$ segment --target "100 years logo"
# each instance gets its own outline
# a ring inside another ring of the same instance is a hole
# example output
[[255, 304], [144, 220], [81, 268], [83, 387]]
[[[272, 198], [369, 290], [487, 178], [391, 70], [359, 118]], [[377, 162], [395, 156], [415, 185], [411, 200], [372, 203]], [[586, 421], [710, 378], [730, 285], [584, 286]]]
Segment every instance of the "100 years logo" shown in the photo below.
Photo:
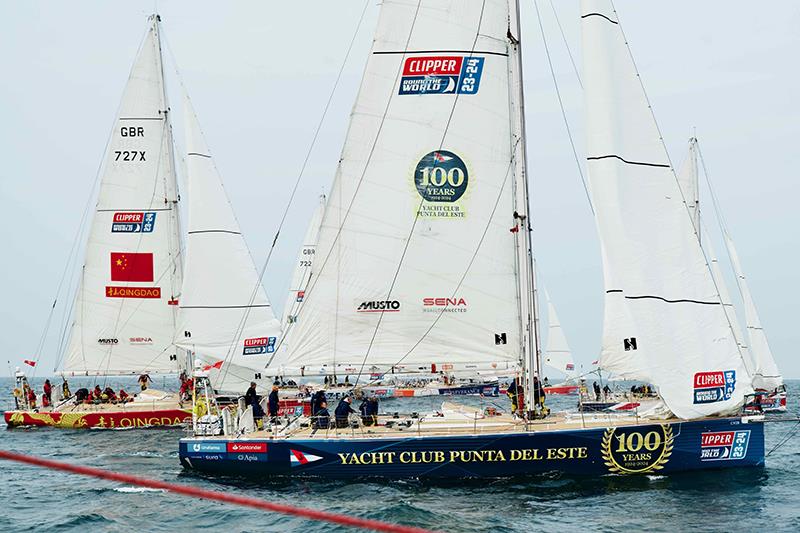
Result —
[[610, 428], [606, 429], [601, 445], [602, 457], [610, 472], [622, 474], [640, 474], [662, 469], [671, 456], [673, 447], [673, 434], [670, 424], [664, 424], [651, 430], [642, 432], [639, 428]]
[[464, 196], [468, 189], [470, 176], [465, 162], [456, 153], [446, 150], [437, 150], [426, 154], [416, 165], [413, 178], [415, 188], [423, 200], [419, 210], [419, 216], [431, 218], [464, 218], [463, 208], [456, 203]]

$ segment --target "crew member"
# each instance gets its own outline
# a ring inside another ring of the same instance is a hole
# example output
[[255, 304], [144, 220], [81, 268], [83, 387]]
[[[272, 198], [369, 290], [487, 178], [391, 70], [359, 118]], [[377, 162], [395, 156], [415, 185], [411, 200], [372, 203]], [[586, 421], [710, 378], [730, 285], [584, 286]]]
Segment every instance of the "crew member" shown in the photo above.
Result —
[[69, 385], [66, 379], [62, 377], [63, 382], [62, 385], [62, 396], [65, 400], [71, 397], [71, 392], [69, 386]]
[[518, 411], [519, 407], [518, 400], [518, 389], [517, 382], [516, 378], [512, 380], [507, 389], [507, 394], [511, 401], [512, 415], [516, 415]]
[[603, 388], [603, 392], [604, 400], [607, 400], [611, 392], [611, 390], [608, 384], [606, 384]]
[[330, 416], [327, 407], [327, 401], [323, 398], [317, 408], [316, 413], [311, 420], [313, 420], [312, 424], [314, 429], [328, 429], [330, 424]]
[[260, 398], [257, 393], [256, 388], [256, 383], [252, 381], [244, 397], [246, 407], [248, 406], [252, 408], [254, 422], [258, 425], [262, 420], [264, 415], [263, 410], [260, 404]]
[[146, 391], [148, 387], [148, 383], [152, 382], [152, 381], [150, 377], [147, 373], [143, 373], [138, 377], [138, 382], [140, 386], [142, 391]]
[[27, 392], [27, 396], [29, 407], [30, 409], [35, 410], [36, 408], [36, 395], [34, 391], [31, 387], [28, 387]]
[[359, 412], [361, 417], [362, 423], [366, 426], [372, 425], [372, 420], [369, 414], [370, 410], [369, 403], [369, 399], [365, 398], [359, 406]]
[[93, 399], [97, 402], [102, 401], [102, 391], [99, 385], [96, 385], [93, 391]]
[[534, 406], [539, 408], [540, 414], [542, 418], [546, 417], [549, 411], [544, 405], [546, 395], [544, 390], [537, 376], [534, 376], [533, 389], [534, 387]]
[[348, 395], [341, 399], [335, 411], [336, 427], [339, 428], [346, 428], [349, 424], [348, 419], [350, 414], [355, 412], [351, 405], [352, 397]]
[[45, 405], [43, 399], [43, 406], [49, 406], [52, 402], [52, 387], [49, 379], [46, 379], [43, 386], [43, 392], [45, 397], [47, 401], [47, 405]]
[[378, 421], [379, 401], [376, 395], [369, 398], [368, 405], [368, 415], [371, 420], [371, 425], [377, 425]]
[[324, 390], [319, 390], [314, 393], [311, 399], [311, 415], [315, 416], [321, 405], [324, 401], [326, 404], [326, 395]]
[[545, 377], [543, 381], [543, 386], [545, 387], [549, 387], [550, 385], [548, 378], [549, 377]]
[[600, 401], [601, 388], [599, 384], [595, 381], [594, 383], [593, 381], [593, 389], [595, 396], [595, 401]]
[[117, 401], [117, 396], [111, 387], [106, 387], [106, 388], [103, 392], [102, 398], [104, 402], [116, 403]]
[[279, 409], [279, 386], [276, 384], [274, 384], [268, 398], [268, 413], [272, 422], [274, 422], [277, 420]]
[[188, 401], [191, 397], [191, 392], [193, 388], [193, 378], [184, 378], [181, 383], [181, 386], [179, 392], [179, 396], [182, 401]]
[[129, 397], [128, 393], [121, 388], [118, 395], [120, 403], [125, 403], [129, 401]]
[[90, 394], [89, 390], [86, 388], [81, 388], [77, 390], [75, 395], [76, 403], [80, 403], [86, 401]]

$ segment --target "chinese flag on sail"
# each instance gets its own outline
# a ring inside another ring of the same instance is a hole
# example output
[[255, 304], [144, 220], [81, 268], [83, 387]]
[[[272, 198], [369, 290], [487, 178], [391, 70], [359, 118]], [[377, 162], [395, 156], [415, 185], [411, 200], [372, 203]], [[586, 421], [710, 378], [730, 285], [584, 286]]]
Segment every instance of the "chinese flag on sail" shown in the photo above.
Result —
[[36, 362], [34, 361], [25, 359], [23, 362], [27, 365], [32, 366], [30, 367], [34, 367], [36, 366]]
[[153, 268], [153, 253], [147, 253], [111, 252], [110, 256], [111, 268], [111, 281], [150, 282], [154, 281]]
[[213, 364], [207, 365], [204, 366], [202, 370], [207, 371], [213, 368], [220, 369], [223, 363], [222, 359]]

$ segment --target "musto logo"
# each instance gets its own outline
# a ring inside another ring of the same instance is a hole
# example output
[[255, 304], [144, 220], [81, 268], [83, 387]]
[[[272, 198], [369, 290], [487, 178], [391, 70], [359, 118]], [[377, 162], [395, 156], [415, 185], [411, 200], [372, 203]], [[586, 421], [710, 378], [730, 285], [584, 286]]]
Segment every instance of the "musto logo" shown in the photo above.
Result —
[[700, 372], [695, 374], [693, 383], [694, 395], [694, 404], [702, 404], [711, 403], [729, 400], [732, 396], [735, 386], [736, 381], [735, 370], [728, 370], [726, 371]]
[[601, 453], [605, 464], [611, 473], [630, 474], [639, 474], [662, 469], [671, 456], [673, 447], [673, 434], [670, 424], [665, 424], [649, 430], [640, 427], [628, 428], [623, 427], [606, 429], [601, 445]]
[[243, 355], [256, 355], [266, 353], [273, 353], [275, 350], [276, 337], [262, 337], [258, 338], [245, 339], [244, 346]]
[[400, 302], [396, 300], [384, 300], [382, 301], [364, 301], [359, 304], [356, 311], [360, 313], [373, 312], [399, 312], [400, 308]]
[[476, 94], [479, 88], [484, 61], [484, 57], [442, 56], [427, 56], [425, 57], [410, 57], [405, 60], [399, 92], [400, 95], [417, 94]]
[[457, 203], [467, 191], [469, 183], [469, 175], [468, 170], [463, 160], [453, 152], [445, 150], [429, 152], [418, 162], [413, 176], [415, 189], [424, 200], [419, 209], [419, 216], [429, 218], [464, 218], [463, 208]]
[[427, 297], [423, 299], [423, 312], [454, 312], [461, 313], [466, 312], [468, 308], [466, 300], [464, 298], [456, 297], [452, 298], [436, 297]]
[[701, 438], [701, 461], [708, 461], [731, 460], [744, 459], [746, 456], [749, 442], [750, 430], [716, 432], [702, 433]]

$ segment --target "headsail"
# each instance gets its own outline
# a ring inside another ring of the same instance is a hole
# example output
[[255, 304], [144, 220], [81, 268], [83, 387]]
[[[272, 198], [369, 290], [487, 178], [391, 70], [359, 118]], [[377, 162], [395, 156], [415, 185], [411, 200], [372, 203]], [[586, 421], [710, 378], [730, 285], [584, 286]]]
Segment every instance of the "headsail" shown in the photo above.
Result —
[[175, 300], [180, 289], [182, 272], [177, 204], [178, 198], [173, 156], [172, 136], [164, 87], [158, 18], [154, 16], [128, 80], [105, 158], [98, 199], [90, 230], [63, 368], [63, 372], [93, 375], [151, 372], [174, 372], [178, 369], [177, 354], [172, 344], [175, 328]]
[[373, 46], [352, 116], [342, 156], [323, 217], [315, 259], [315, 272], [297, 322], [289, 327], [287, 366], [306, 367], [306, 375], [334, 371], [352, 373], [393, 370], [410, 372], [515, 366], [521, 357], [520, 318], [513, 226], [515, 161], [520, 145], [512, 139], [508, 41], [509, 7], [507, 0], [423, 0], [419, 2], [384, 1]]
[[592, 198], [601, 240], [606, 291], [606, 302], [601, 367], [622, 377], [648, 380], [657, 387], [667, 406], [678, 416], [687, 419], [734, 411], [744, 403], [744, 395], [752, 392], [750, 377], [699, 243], [693, 221], [670, 163], [610, 0], [582, 0], [583, 53], [588, 142], [588, 166]]
[[319, 199], [319, 203], [309, 223], [296, 263], [283, 313], [282, 326], [284, 330], [297, 319], [300, 308], [305, 299], [305, 293], [311, 280], [320, 226], [326, 203], [326, 197], [323, 193]]
[[211, 368], [213, 386], [220, 391], [243, 391], [242, 386], [255, 379], [274, 351], [281, 329], [264, 290], [235, 216], [188, 99], [186, 105], [188, 196], [189, 201], [188, 214], [187, 260], [179, 312], [179, 325], [176, 341], [177, 345], [193, 352], [205, 362], [224, 361], [221, 369]]
[[548, 307], [548, 334], [546, 348], [544, 354], [543, 363], [547, 366], [562, 374], [569, 376], [575, 375], [575, 367], [571, 351], [557, 315], [555, 307], [552, 302], [546, 290], [545, 295]]
[[753, 372], [753, 387], [771, 391], [783, 385], [783, 379], [775, 361], [770, 348], [739, 260], [738, 254], [730, 236], [726, 232], [724, 237], [744, 306], [744, 314], [748, 337], [750, 353], [755, 365]]

